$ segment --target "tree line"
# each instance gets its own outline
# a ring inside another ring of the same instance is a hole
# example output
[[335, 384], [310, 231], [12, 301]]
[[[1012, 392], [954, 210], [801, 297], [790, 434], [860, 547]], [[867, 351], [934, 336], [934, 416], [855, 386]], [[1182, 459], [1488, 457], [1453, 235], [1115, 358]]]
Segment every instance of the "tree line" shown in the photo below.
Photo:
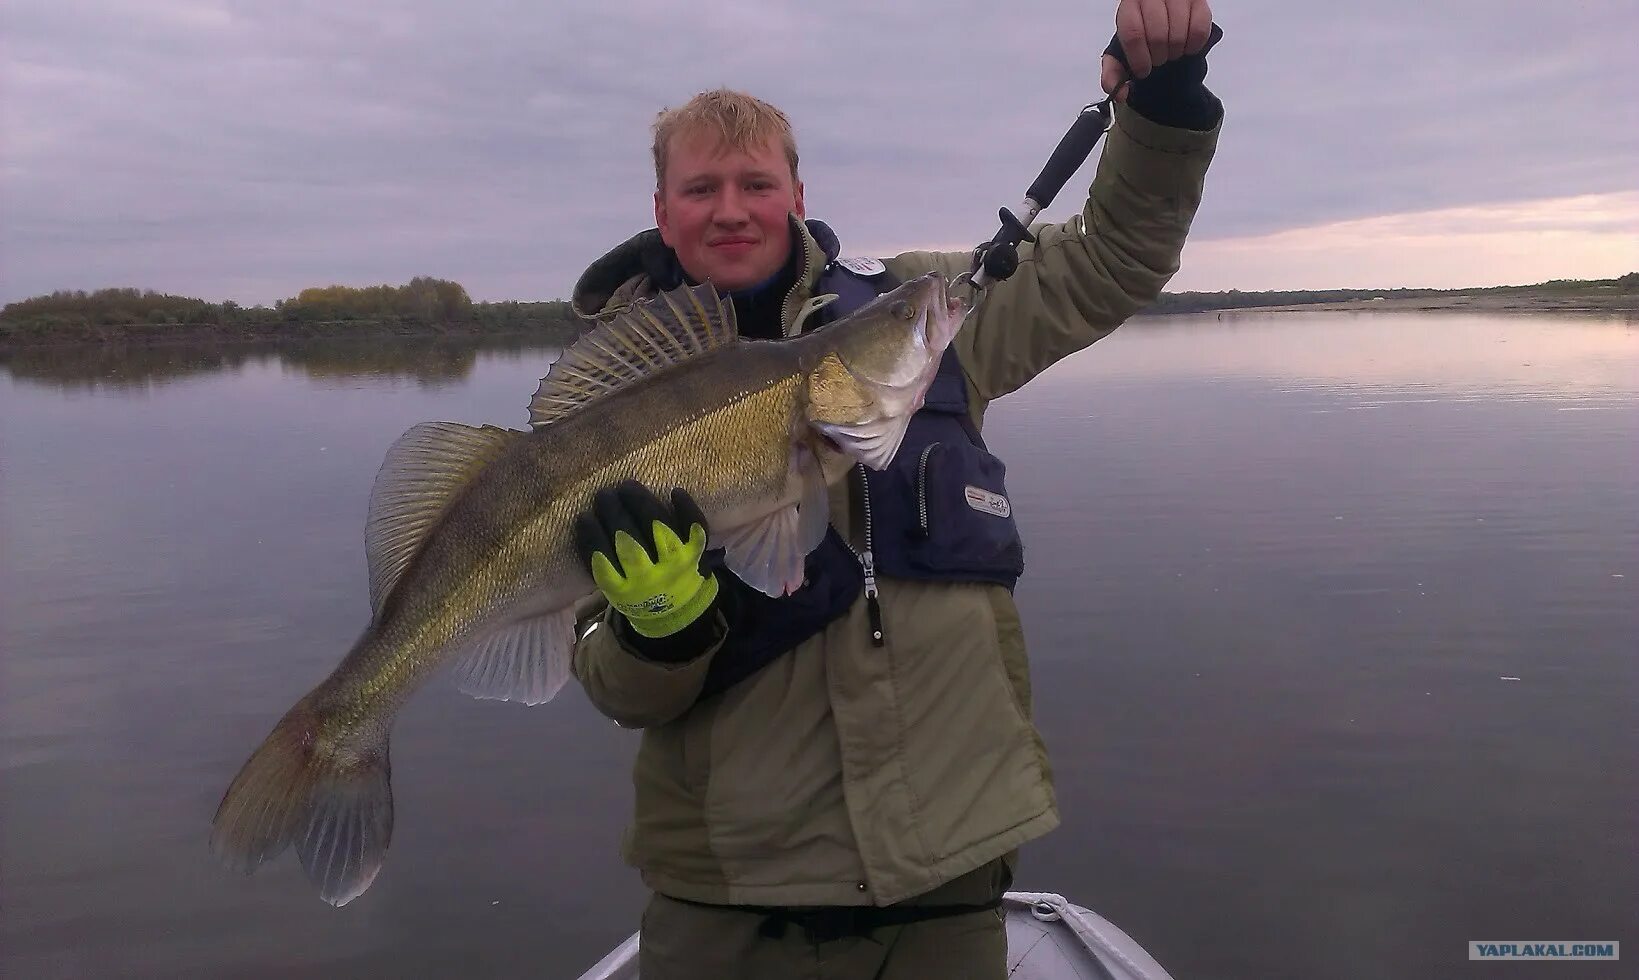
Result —
[[544, 339], [563, 340], [576, 336], [583, 326], [567, 302], [473, 302], [461, 283], [430, 277], [418, 277], [403, 285], [356, 287], [337, 285], [304, 289], [294, 297], [277, 301], [273, 306], [242, 306], [232, 301], [214, 303], [202, 299], [133, 288], [113, 288], [90, 291], [62, 291], [13, 302], [0, 309], [0, 342], [137, 341], [170, 338], [277, 339], [283, 337], [334, 337], [414, 334], [541, 334]]
[[[411, 335], [529, 335], [551, 343], [569, 343], [585, 328], [567, 302], [474, 302], [459, 282], [419, 276], [406, 284], [357, 287], [337, 285], [309, 288], [270, 307], [241, 305], [130, 288], [56, 292], [11, 303], [0, 309], [0, 343], [144, 342], [159, 339], [247, 339], [334, 338]], [[1558, 280], [1532, 285], [1450, 290], [1427, 289], [1182, 292], [1164, 294], [1144, 312], [1160, 314], [1335, 302], [1375, 298], [1408, 298], [1524, 292], [1553, 295], [1569, 295], [1598, 291], [1639, 295], [1639, 271], [1611, 280]]]

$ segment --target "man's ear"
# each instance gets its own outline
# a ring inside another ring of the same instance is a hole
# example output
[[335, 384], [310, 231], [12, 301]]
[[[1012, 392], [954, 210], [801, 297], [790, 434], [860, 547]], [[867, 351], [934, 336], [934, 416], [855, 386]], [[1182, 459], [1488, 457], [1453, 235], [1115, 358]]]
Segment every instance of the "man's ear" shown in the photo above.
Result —
[[654, 195], [654, 213], [656, 226], [660, 232], [663, 241], [666, 245], [675, 247], [669, 236], [669, 217], [662, 194], [657, 190]]
[[794, 191], [795, 214], [801, 219], [806, 218], [803, 190], [803, 185], [801, 181], [796, 181]]

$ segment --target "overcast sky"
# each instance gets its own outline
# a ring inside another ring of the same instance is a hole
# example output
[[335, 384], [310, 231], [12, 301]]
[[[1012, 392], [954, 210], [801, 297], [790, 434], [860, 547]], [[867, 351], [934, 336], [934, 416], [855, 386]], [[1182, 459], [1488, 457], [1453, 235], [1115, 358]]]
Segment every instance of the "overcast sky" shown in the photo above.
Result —
[[[832, 223], [850, 254], [885, 255], [913, 247], [968, 247], [992, 234], [996, 207], [1014, 204], [1081, 105], [1097, 97], [1097, 56], [1110, 35], [1114, 2], [801, 3], [743, 0], [511, 3], [494, 0], [7, 0], [0, 33], [0, 301], [58, 289], [130, 285], [263, 304], [316, 284], [402, 282], [419, 273], [457, 279], [478, 299], [562, 298], [588, 261], [652, 221], [649, 125], [656, 111], [718, 84], [746, 89], [784, 107], [796, 125], [810, 215]], [[1633, 0], [1380, 0], [1358, 4], [1224, 0], [1214, 10], [1227, 35], [1212, 57], [1209, 83], [1228, 107], [1223, 139], [1175, 289], [1447, 286], [1617, 275], [1639, 268], [1639, 8]], [[1047, 214], [1062, 218], [1081, 206], [1090, 164]]]

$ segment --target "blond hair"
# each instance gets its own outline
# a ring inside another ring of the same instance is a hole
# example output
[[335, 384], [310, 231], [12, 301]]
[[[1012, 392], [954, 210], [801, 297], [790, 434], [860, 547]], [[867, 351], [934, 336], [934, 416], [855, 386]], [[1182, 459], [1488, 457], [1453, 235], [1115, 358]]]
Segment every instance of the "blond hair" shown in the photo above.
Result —
[[653, 125], [653, 151], [657, 188], [663, 192], [669, 146], [673, 137], [685, 134], [714, 136], [720, 146], [744, 152], [760, 149], [770, 138], [778, 137], [795, 181], [798, 169], [798, 157], [791, 125], [785, 114], [772, 105], [745, 93], [720, 88], [698, 94], [682, 107], [661, 110]]

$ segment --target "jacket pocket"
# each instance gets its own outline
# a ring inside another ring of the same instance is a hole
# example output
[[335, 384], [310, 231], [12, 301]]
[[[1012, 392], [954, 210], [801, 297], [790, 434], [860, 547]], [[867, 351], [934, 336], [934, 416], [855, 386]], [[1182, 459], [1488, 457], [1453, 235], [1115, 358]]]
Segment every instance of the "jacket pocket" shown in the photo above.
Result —
[[901, 492], [908, 496], [903, 541], [905, 560], [910, 569], [932, 577], [996, 581], [1010, 586], [1023, 569], [1023, 548], [1006, 491], [1004, 462], [989, 452], [963, 439], [931, 442], [906, 463]]

